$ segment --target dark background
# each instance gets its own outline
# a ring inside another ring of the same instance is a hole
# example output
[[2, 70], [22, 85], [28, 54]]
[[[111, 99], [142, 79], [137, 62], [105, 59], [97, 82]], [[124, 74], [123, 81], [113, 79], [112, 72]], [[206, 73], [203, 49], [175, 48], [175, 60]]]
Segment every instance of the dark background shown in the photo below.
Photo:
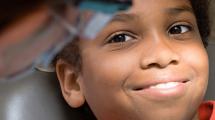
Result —
[[208, 49], [209, 58], [210, 66], [210, 71], [209, 80], [207, 93], [205, 97], [205, 99], [210, 100], [215, 100], [215, 0], [211, 0], [210, 9], [211, 25], [211, 35], [209, 39], [209, 45], [207, 49]]

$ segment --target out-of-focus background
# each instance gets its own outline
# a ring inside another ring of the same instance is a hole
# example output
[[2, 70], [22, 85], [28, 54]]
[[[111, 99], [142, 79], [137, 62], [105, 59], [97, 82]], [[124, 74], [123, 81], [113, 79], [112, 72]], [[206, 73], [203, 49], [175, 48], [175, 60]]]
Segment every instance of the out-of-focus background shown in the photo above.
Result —
[[212, 39], [215, 43], [215, 0], [211, 0], [210, 9], [210, 16], [212, 20], [212, 26], [211, 37], [211, 41]]
[[210, 100], [215, 100], [215, 0], [211, 0], [210, 9], [211, 25], [211, 35], [209, 39], [210, 41], [209, 40], [209, 45], [207, 49], [208, 49], [209, 56], [210, 66], [210, 70], [209, 81], [208, 86], [207, 93], [205, 97], [205, 99]]

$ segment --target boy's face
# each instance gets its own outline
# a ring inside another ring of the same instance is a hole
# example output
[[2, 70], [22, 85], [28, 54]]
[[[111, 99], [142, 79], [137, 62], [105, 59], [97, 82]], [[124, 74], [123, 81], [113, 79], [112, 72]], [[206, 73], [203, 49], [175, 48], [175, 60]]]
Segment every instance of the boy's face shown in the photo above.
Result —
[[133, 0], [133, 6], [127, 11], [119, 14], [111, 21], [109, 25], [101, 31], [96, 39], [92, 41], [81, 41], [80, 44], [82, 60], [82, 69], [79, 81], [80, 90], [96, 116], [100, 120], [187, 120], [191, 120], [194, 116], [199, 105], [204, 95], [206, 89], [208, 77], [208, 58], [199, 33], [195, 17], [190, 4], [188, 0]]

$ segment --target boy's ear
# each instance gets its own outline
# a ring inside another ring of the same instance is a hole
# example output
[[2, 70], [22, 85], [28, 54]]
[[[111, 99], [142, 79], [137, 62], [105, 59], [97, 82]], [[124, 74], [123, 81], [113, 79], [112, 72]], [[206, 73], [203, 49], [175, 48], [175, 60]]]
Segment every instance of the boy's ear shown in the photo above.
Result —
[[58, 79], [60, 83], [62, 93], [64, 97], [64, 98], [71, 107], [76, 108], [77, 108], [83, 105], [85, 101], [85, 98], [81, 89], [80, 84], [81, 83], [79, 79], [81, 78], [80, 74], [76, 72], [74, 66], [73, 66], [66, 62], [60, 59], [60, 60], [57, 61], [56, 66], [56, 71]]

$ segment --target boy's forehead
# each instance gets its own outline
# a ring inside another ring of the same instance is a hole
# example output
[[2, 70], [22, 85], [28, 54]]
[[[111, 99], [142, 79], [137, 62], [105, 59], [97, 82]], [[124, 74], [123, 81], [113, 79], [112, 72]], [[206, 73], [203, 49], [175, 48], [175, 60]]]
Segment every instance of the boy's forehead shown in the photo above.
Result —
[[[155, 0], [133, 0], [137, 2], [136, 3], [134, 2], [130, 9], [130, 10], [122, 12], [116, 13], [110, 22], [123, 22], [132, 21], [139, 18], [138, 12], [139, 13], [141, 13], [141, 15], [145, 14], [147, 11], [150, 15], [152, 13], [156, 14], [157, 13], [161, 13], [166, 14], [170, 16], [176, 16], [180, 14], [185, 12], [189, 12], [189, 13], [193, 14], [193, 10], [192, 7], [188, 1], [189, 0]], [[158, 6], [156, 5], [160, 6], [155, 8], [151, 6]], [[169, 3], [168, 5], [165, 1], [168, 1]], [[138, 6], [141, 5], [140, 7]], [[159, 12], [158, 10], [159, 8]], [[149, 1], [151, 2], [148, 2]]]
[[[84, 31], [81, 38], [83, 39], [87, 39], [94, 40], [99, 33], [108, 27], [111, 23], [116, 22], [133, 22], [138, 20], [139, 19], [143, 20], [147, 17], [145, 16], [150, 16], [153, 14], [162, 14], [166, 16], [171, 17], [169, 16], [175, 17], [183, 13], [189, 12], [189, 13], [193, 14], [193, 10], [189, 0], [132, 0], [132, 3], [128, 4], [120, 5], [115, 11], [110, 14], [105, 9], [100, 11], [104, 11], [105, 14], [98, 14], [96, 13], [88, 22], [88, 23], [84, 29]], [[99, 3], [97, 7], [93, 6], [88, 6], [87, 9], [90, 8], [94, 8], [91, 10], [99, 11], [98, 7], [99, 8], [101, 8], [100, 3]], [[119, 9], [123, 7], [125, 8], [125, 5], [127, 8], [122, 10]], [[115, 7], [118, 5], [114, 3]], [[81, 5], [82, 8], [85, 5]], [[101, 7], [104, 8], [106, 7]], [[97, 26], [96, 28], [94, 27]]]
[[[121, 0], [117, 0], [113, 2], [107, 2], [99, 0], [85, 0], [79, 5], [79, 9], [82, 11], [89, 11], [87, 10], [94, 11], [94, 12], [90, 19], [89, 18], [86, 22], [86, 19], [84, 20], [86, 24], [84, 28], [80, 28], [83, 30], [83, 35], [80, 35], [85, 38], [94, 39], [99, 31], [101, 31], [107, 24], [108, 23], [115, 21], [132, 21], [136, 16], [135, 14], [131, 14], [131, 13], [140, 12], [146, 13], [145, 12], [149, 11], [150, 15], [152, 13], [151, 11], [158, 13], [161, 11], [163, 11], [166, 13], [173, 15], [186, 11], [188, 11], [192, 12], [192, 8], [190, 4], [189, 0], [132, 0], [129, 2], [124, 2], [120, 3]], [[96, 28], [93, 26], [97, 26]], [[108, 6], [110, 7], [105, 7]]]

